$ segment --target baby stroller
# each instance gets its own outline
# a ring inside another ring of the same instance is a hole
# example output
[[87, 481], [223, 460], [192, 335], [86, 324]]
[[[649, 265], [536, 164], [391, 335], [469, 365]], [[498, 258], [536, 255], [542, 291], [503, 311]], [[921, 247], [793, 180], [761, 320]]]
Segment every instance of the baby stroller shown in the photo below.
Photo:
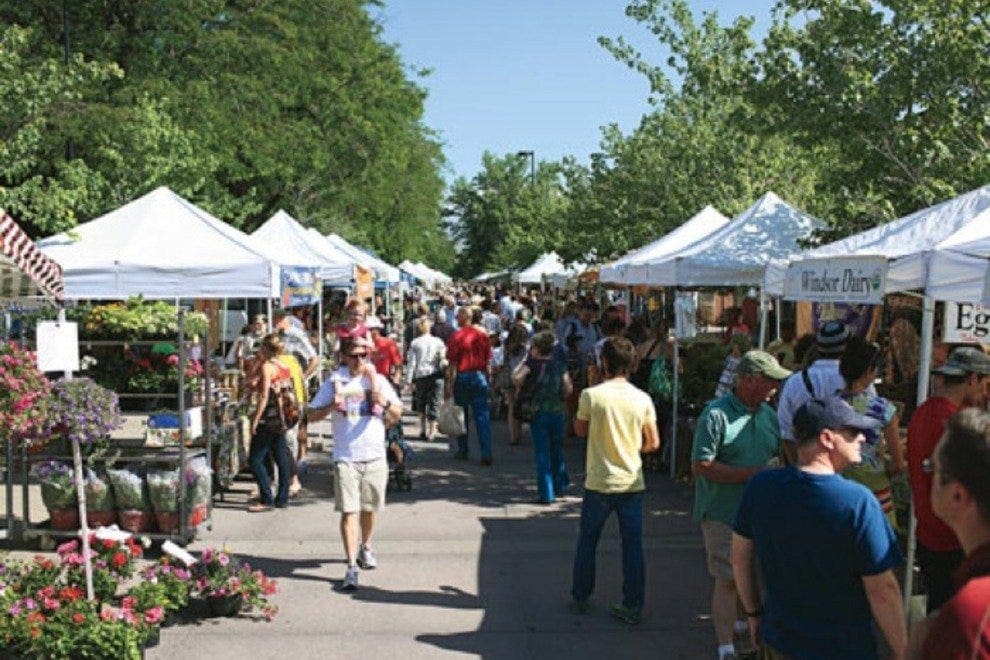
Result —
[[389, 471], [387, 490], [393, 489], [397, 492], [410, 491], [412, 487], [412, 481], [406, 465], [408, 460], [413, 457], [414, 452], [404, 439], [401, 421], [391, 426], [386, 432], [386, 452]]

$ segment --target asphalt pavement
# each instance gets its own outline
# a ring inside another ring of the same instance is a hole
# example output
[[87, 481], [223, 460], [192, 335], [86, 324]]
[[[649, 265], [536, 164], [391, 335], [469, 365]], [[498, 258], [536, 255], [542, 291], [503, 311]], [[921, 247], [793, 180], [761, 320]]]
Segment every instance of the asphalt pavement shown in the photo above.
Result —
[[[644, 517], [644, 538], [647, 560], [647, 599], [643, 623], [633, 627], [609, 617], [606, 606], [621, 599], [621, 555], [615, 518], [607, 523], [598, 552], [597, 586], [591, 612], [580, 616], [569, 612], [570, 576], [579, 518], [584, 444], [575, 438], [564, 443], [568, 469], [575, 486], [553, 505], [536, 504], [534, 459], [528, 436], [520, 446], [508, 447], [506, 423], [493, 421], [494, 466], [481, 466], [473, 434], [470, 462], [455, 460], [446, 442], [420, 443], [412, 416], [407, 416], [406, 432], [416, 453], [409, 464], [414, 486], [410, 492], [391, 492], [373, 539], [380, 566], [360, 574], [360, 589], [349, 593], [338, 590], [346, 567], [330, 483], [329, 437], [323, 450], [313, 453], [301, 496], [286, 509], [263, 513], [247, 513], [247, 501], [256, 488], [247, 474], [214, 506], [213, 527], [190, 545], [190, 550], [222, 546], [279, 580], [279, 593], [273, 597], [280, 610], [273, 623], [252, 615], [202, 620], [163, 629], [159, 646], [148, 650], [148, 658], [270, 659], [347, 658], [423, 658], [446, 657], [521, 658], [713, 658], [715, 641], [707, 617], [710, 589], [699, 530], [691, 519], [692, 489], [657, 473], [648, 473]], [[319, 425], [329, 436], [329, 424]]]

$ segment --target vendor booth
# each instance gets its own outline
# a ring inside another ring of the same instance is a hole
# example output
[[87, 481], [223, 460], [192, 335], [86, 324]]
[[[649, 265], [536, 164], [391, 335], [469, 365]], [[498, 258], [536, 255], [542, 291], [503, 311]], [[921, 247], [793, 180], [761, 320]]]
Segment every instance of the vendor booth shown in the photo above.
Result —
[[649, 283], [649, 263], [669, 257], [688, 249], [694, 244], [715, 233], [730, 220], [711, 206], [707, 206], [694, 216], [669, 233], [645, 246], [631, 252], [617, 260], [602, 267], [599, 272], [599, 281], [605, 284], [614, 284], [627, 286], [644, 285]]

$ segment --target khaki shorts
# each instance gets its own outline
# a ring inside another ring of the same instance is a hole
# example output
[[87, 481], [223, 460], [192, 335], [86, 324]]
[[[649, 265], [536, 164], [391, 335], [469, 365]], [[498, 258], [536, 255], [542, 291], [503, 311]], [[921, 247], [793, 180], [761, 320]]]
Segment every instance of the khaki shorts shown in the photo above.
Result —
[[706, 551], [709, 574], [714, 578], [735, 581], [730, 557], [731, 551], [732, 528], [726, 524], [718, 521], [702, 520], [701, 525]]
[[334, 480], [335, 510], [347, 513], [354, 513], [360, 511], [379, 511], [384, 505], [388, 474], [388, 467], [385, 457], [365, 462], [334, 462]]

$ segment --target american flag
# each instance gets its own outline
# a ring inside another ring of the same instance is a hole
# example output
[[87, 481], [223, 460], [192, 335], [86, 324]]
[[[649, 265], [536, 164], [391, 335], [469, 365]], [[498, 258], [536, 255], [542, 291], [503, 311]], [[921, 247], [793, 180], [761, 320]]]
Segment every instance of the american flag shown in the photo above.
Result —
[[64, 298], [64, 285], [62, 269], [56, 262], [39, 251], [33, 242], [5, 211], [0, 208], [0, 299], [21, 298], [42, 294], [60, 301]]

